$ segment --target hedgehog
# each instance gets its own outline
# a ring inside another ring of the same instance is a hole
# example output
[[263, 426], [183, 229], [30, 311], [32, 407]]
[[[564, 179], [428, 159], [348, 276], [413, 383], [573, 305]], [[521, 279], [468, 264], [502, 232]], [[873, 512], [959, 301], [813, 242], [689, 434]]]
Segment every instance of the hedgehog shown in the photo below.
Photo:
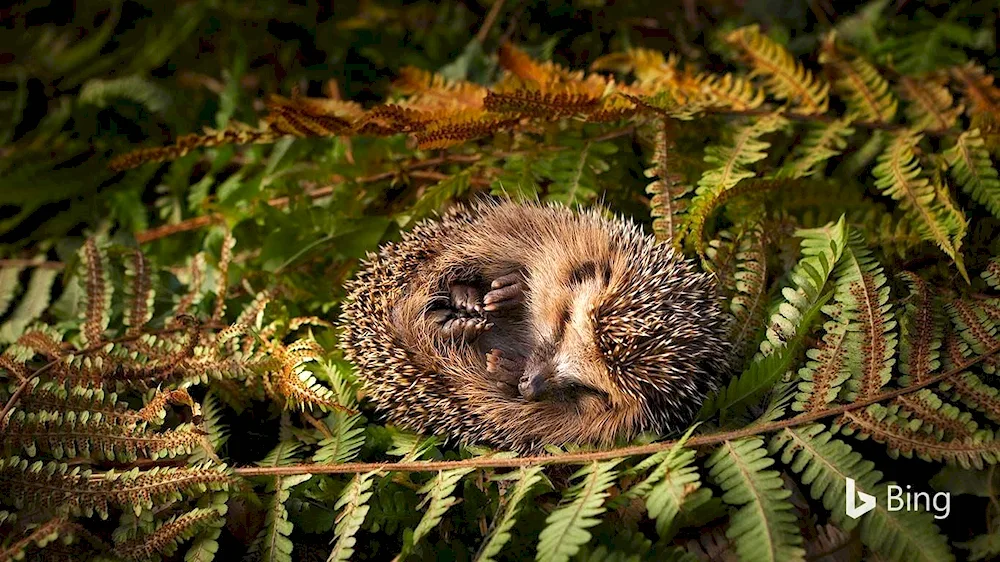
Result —
[[464, 443], [481, 443], [522, 452], [539, 451], [543, 446], [569, 444], [607, 446], [634, 438], [642, 432], [671, 433], [689, 424], [707, 394], [717, 389], [726, 373], [731, 347], [725, 338], [731, 319], [722, 308], [714, 278], [624, 217], [607, 218], [600, 210], [575, 211], [561, 206], [486, 200], [455, 208], [439, 220], [423, 220], [398, 241], [369, 254], [348, 286], [341, 319], [344, 355], [360, 372], [365, 393], [390, 422], [423, 433], [443, 434]]

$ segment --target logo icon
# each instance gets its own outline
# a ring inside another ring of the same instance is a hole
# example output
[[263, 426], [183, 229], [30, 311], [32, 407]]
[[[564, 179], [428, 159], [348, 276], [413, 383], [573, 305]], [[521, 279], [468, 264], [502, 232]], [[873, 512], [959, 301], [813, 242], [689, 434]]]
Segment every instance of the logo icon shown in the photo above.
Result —
[[855, 505], [855, 500], [856, 484], [855, 480], [851, 478], [847, 478], [846, 513], [849, 517], [856, 519], [875, 508], [876, 504], [876, 498], [872, 495], [862, 492], [857, 492], [857, 495], [861, 502], [861, 506]]

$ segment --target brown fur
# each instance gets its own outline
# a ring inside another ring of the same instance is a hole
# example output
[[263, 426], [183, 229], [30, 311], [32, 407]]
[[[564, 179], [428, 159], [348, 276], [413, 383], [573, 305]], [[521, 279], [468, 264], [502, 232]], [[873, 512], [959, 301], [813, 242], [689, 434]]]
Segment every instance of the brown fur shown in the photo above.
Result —
[[[488, 202], [469, 210], [460, 208], [440, 221], [421, 223], [399, 243], [385, 246], [378, 255], [371, 255], [351, 285], [344, 307], [344, 345], [347, 357], [359, 367], [370, 396], [390, 420], [417, 430], [450, 434], [466, 442], [483, 441], [520, 450], [533, 450], [544, 444], [581, 443], [609, 444], [644, 431], [674, 431], [689, 422], [705, 394], [717, 386], [730, 346], [724, 341], [727, 317], [721, 310], [712, 280], [624, 219], [608, 219], [595, 212], [577, 214], [565, 208]], [[483, 283], [522, 270], [528, 288], [524, 305], [496, 316], [495, 327], [472, 343], [441, 339], [438, 327], [425, 316], [428, 304], [454, 283]], [[486, 371], [485, 352], [494, 347], [547, 363], [552, 393], [530, 401]]]

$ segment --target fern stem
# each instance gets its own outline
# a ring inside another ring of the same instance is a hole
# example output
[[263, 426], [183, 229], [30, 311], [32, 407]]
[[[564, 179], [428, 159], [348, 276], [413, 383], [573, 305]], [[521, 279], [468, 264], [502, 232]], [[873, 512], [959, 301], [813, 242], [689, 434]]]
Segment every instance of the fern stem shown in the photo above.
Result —
[[[557, 464], [583, 464], [595, 461], [650, 454], [667, 450], [677, 444], [679, 440], [668, 440], [645, 445], [631, 446], [601, 451], [570, 453], [559, 455], [541, 455], [511, 458], [482, 457], [456, 461], [407, 462], [391, 463], [340, 463], [336, 464], [316, 463], [290, 465], [278, 467], [250, 467], [234, 468], [233, 473], [241, 477], [347, 473], [352, 474], [373, 471], [408, 472], [427, 472], [463, 468], [518, 468], [527, 466]], [[951, 370], [909, 386], [879, 393], [863, 400], [797, 416], [792, 418], [750, 426], [736, 430], [710, 433], [690, 438], [684, 446], [702, 447], [804, 425], [864, 408], [873, 404], [912, 393], [960, 374], [972, 366], [1000, 352], [1000, 344], [988, 349], [982, 354], [964, 361]]]

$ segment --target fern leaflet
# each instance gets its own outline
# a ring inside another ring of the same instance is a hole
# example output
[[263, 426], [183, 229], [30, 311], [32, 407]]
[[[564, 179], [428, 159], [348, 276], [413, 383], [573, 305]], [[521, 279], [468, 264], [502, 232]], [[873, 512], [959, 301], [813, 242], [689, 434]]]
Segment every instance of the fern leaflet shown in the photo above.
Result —
[[608, 490], [614, 483], [617, 472], [614, 468], [621, 459], [604, 462], [596, 462], [582, 468], [571, 477], [578, 482], [564, 493], [564, 504], [551, 513], [546, 520], [546, 526], [540, 534], [536, 559], [540, 562], [566, 562], [579, 551], [581, 547], [591, 539], [591, 533], [587, 530], [600, 522], [598, 518], [605, 510], [604, 502], [608, 495]]

